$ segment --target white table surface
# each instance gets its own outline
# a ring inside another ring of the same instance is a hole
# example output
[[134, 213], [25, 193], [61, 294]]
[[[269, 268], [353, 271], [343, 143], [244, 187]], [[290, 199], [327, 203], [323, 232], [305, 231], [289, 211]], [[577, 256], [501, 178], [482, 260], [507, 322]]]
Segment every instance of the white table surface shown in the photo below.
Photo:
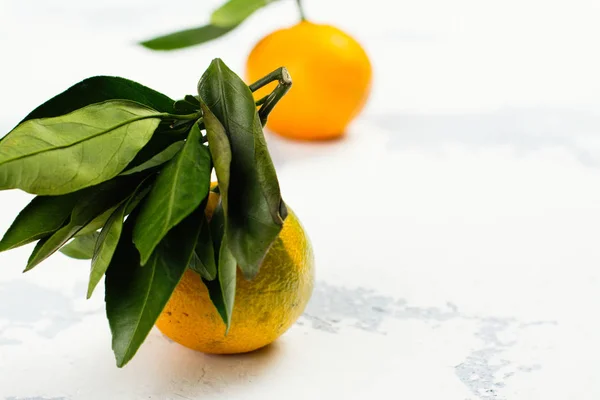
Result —
[[[596, 0], [552, 1], [523, 0], [390, 2], [383, 0], [364, 2], [306, 0], [309, 16], [341, 26], [363, 41], [375, 64], [375, 84], [370, 103], [345, 140], [323, 144], [302, 144], [267, 136], [286, 200], [296, 210], [311, 236], [316, 253], [318, 282], [310, 305], [297, 324], [272, 346], [245, 356], [206, 356], [170, 342], [155, 329], [132, 362], [124, 370], [115, 367], [101, 288], [89, 302], [84, 299], [89, 265], [57, 254], [28, 274], [21, 274], [31, 246], [0, 255], [0, 400], [208, 399], [419, 399], [594, 400], [599, 399], [600, 325], [600, 62], [598, 51], [600, 8]], [[213, 57], [219, 56], [240, 73], [246, 53], [261, 35], [296, 19], [291, 0], [270, 7], [225, 39], [200, 48], [166, 54], [153, 53], [130, 44], [139, 39], [202, 22], [204, 14], [219, 2], [138, 0], [98, 2], [4, 0], [0, 2], [0, 106], [0, 131], [6, 132], [32, 108], [81, 79], [94, 74], [113, 74], [131, 78], [175, 97], [194, 92], [197, 79]], [[0, 193], [0, 232], [4, 232], [30, 196], [14, 191]]]

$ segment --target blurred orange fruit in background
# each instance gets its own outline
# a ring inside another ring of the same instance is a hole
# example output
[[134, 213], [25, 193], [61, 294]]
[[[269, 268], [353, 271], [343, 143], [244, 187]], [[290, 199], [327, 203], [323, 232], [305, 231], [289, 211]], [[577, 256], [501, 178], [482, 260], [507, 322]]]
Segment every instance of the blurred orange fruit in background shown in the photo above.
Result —
[[[303, 21], [292, 27], [275, 31], [259, 41], [248, 56], [245, 78], [249, 84], [261, 78], [281, 66], [286, 67], [292, 78], [293, 84], [291, 89], [281, 100], [269, 116], [267, 127], [272, 131], [288, 138], [310, 140], [334, 139], [343, 135], [351, 121], [361, 112], [370, 94], [372, 77], [372, 67], [366, 52], [356, 40], [336, 27]], [[259, 89], [254, 95], [257, 100], [268, 94], [275, 86], [276, 82]]]

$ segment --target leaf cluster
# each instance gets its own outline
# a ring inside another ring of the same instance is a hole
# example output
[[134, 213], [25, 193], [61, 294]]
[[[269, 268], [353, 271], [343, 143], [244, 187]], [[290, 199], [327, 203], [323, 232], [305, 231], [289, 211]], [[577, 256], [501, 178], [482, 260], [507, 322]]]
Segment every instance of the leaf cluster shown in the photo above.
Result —
[[[280, 191], [275, 170], [266, 146], [261, 123], [265, 117], [257, 108], [250, 88], [219, 59], [214, 59], [198, 83], [198, 93], [177, 101], [142, 85], [119, 77], [97, 76], [80, 82], [36, 108], [0, 141], [0, 190], [19, 189], [35, 196], [16, 218], [0, 242], [0, 252], [37, 242], [24, 270], [29, 271], [57, 252], [78, 259], [91, 260], [87, 297], [91, 296], [104, 275], [106, 310], [113, 338], [112, 345], [119, 368], [130, 361], [146, 338], [187, 268], [200, 274], [209, 291], [212, 302], [223, 319], [225, 334], [229, 328], [234, 305], [237, 269], [249, 280], [258, 273], [262, 261], [281, 229], [287, 213]], [[218, 205], [209, 221], [205, 212], [211, 190], [211, 176], [214, 170], [217, 177]]]

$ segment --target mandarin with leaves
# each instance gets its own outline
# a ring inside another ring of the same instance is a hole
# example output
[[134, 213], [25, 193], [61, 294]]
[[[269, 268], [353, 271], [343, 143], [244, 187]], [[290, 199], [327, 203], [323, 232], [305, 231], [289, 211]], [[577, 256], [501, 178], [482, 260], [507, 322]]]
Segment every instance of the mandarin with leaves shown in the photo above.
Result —
[[[278, 179], [262, 130], [272, 110], [290, 88], [291, 78], [284, 68], [275, 69], [250, 87], [219, 59], [213, 60], [197, 84], [197, 95], [188, 95], [177, 101], [132, 81], [117, 77], [99, 76], [82, 81], [33, 110], [0, 141], [0, 190], [19, 189], [36, 196], [19, 214], [0, 241], [0, 252], [37, 242], [24, 270], [30, 271], [58, 252], [77, 259], [92, 260], [87, 295], [91, 296], [104, 276], [106, 312], [112, 335], [112, 346], [118, 367], [124, 367], [135, 355], [156, 323], [168, 337], [197, 350], [221, 353], [246, 352], [266, 345], [284, 333], [301, 314], [311, 295], [314, 276], [312, 252], [308, 236], [281, 196]], [[268, 99], [256, 104], [252, 92], [272, 82], [279, 82]], [[213, 171], [218, 179], [211, 187]]]

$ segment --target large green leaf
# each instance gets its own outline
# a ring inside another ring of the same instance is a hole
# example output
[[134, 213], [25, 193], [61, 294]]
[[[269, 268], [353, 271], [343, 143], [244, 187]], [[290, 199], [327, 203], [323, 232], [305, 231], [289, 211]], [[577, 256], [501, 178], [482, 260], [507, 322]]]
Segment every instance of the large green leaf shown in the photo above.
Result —
[[157, 179], [150, 193], [142, 205], [138, 221], [135, 227], [133, 236], [134, 242], [140, 253], [142, 266], [146, 264], [155, 248], [169, 230], [179, 223], [199, 206], [207, 196], [210, 184], [211, 164], [209, 151], [201, 142], [201, 132], [196, 123], [190, 133], [182, 150], [163, 169]]
[[234, 27], [242, 22], [256, 11], [265, 6], [277, 0], [230, 0], [217, 9], [212, 13], [210, 21], [212, 25], [226, 28], [227, 27]]
[[125, 216], [131, 212], [148, 193], [150, 189], [147, 181], [143, 181], [136, 189], [130, 198], [119, 205], [110, 217], [104, 226], [94, 246], [87, 295], [88, 300], [91, 296], [95, 288], [107, 270], [111, 262], [120, 239], [122, 232]]
[[68, 193], [109, 180], [119, 174], [151, 138], [160, 121], [159, 115], [156, 111], [134, 102], [117, 100], [91, 105], [62, 116], [44, 119], [29, 120], [17, 126], [0, 144], [0, 190], [17, 188], [30, 193], [44, 195], [56, 195]]
[[225, 233], [229, 249], [237, 261], [245, 277], [252, 279], [257, 273], [266, 253], [280, 232], [287, 213], [285, 205], [282, 199], [275, 171], [267, 149], [259, 119], [251, 92], [247, 85], [220, 60], [216, 58], [199, 81], [198, 89], [201, 100], [208, 140], [218, 180], [225, 216]]
[[79, 193], [74, 193], [60, 196], [37, 196], [21, 211], [0, 242], [0, 251], [12, 249], [32, 242], [50, 235], [63, 226], [79, 197]]
[[40, 248], [36, 248], [33, 255], [29, 260], [25, 271], [32, 269], [62, 247], [93, 219], [107, 210], [117, 205], [130, 196], [132, 191], [136, 184], [136, 180], [131, 177], [124, 177], [109, 181], [95, 187], [87, 189], [84, 196], [80, 199], [73, 209], [69, 223], [62, 227], [49, 237], [42, 239], [43, 243]]
[[86, 79], [72, 86], [65, 91], [55, 96], [38, 107], [28, 114], [20, 123], [33, 119], [54, 117], [66, 114], [94, 103], [99, 103], [111, 100], [128, 100], [136, 102], [161, 112], [171, 113], [175, 112], [173, 107], [174, 101], [165, 95], [133, 81], [118, 77], [106, 76], [94, 76]]
[[139, 255], [132, 242], [132, 217], [136, 220], [134, 213], [126, 222], [118, 247], [106, 274], [106, 310], [113, 337], [112, 344], [118, 366], [122, 367], [131, 360], [151, 330], [185, 271], [191, 258], [199, 230], [198, 212], [192, 214], [170, 231], [156, 248], [146, 266], [141, 269]]
[[137, 166], [127, 170], [120, 174], [122, 175], [129, 175], [144, 171], [148, 169], [154, 168], [163, 164], [171, 160], [183, 147], [184, 143], [183, 141], [173, 143], [164, 150], [158, 153], [147, 161]]
[[87, 260], [92, 259], [98, 238], [100, 234], [98, 232], [94, 232], [89, 234], [81, 236], [76, 237], [70, 242], [61, 248], [60, 247], [60, 252], [67, 256], [71, 258], [83, 260]]
[[235, 26], [222, 27], [213, 25], [204, 26], [180, 31], [151, 39], [140, 43], [144, 47], [154, 50], [168, 51], [169, 50], [175, 50], [197, 45], [220, 37], [226, 34], [235, 28]]

